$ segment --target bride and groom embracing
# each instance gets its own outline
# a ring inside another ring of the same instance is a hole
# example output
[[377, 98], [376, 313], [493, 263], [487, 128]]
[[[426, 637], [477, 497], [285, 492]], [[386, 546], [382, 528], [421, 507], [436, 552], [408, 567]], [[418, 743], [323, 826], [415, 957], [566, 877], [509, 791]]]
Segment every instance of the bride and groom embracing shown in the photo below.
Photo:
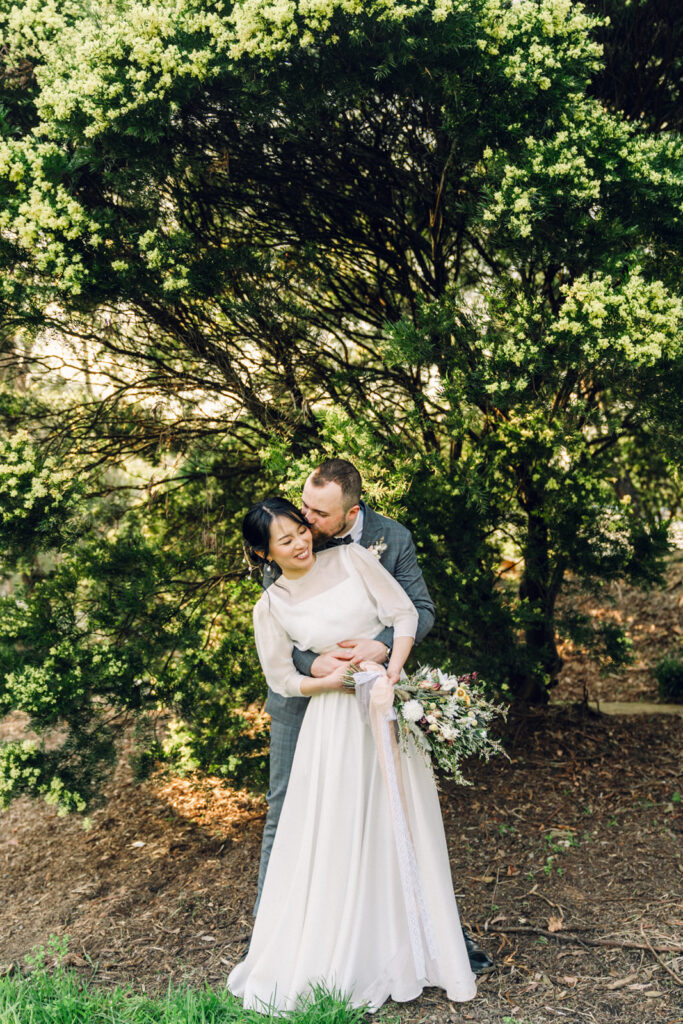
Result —
[[[229, 975], [228, 986], [250, 1009], [289, 1011], [317, 985], [349, 997], [351, 1004], [376, 1009], [390, 997], [400, 1002], [416, 998], [425, 986], [439, 986], [456, 1002], [476, 996], [475, 976], [490, 968], [492, 962], [460, 925], [437, 791], [431, 771], [413, 745], [401, 751], [401, 784], [420, 885], [420, 936], [406, 905], [390, 805], [372, 732], [364, 723], [356, 701], [341, 686], [350, 664], [373, 668], [396, 684], [414, 642], [420, 643], [434, 622], [434, 607], [418, 565], [410, 532], [403, 525], [379, 515], [361, 501], [361, 478], [353, 464], [333, 458], [315, 469], [304, 485], [301, 511], [283, 498], [268, 498], [254, 506], [245, 517], [242, 531], [249, 556], [264, 569], [264, 591], [253, 610], [256, 645], [269, 690], [266, 708], [271, 716], [269, 808], [263, 838], [254, 929], [247, 957]], [[428, 951], [423, 958], [415, 956], [416, 943]]]

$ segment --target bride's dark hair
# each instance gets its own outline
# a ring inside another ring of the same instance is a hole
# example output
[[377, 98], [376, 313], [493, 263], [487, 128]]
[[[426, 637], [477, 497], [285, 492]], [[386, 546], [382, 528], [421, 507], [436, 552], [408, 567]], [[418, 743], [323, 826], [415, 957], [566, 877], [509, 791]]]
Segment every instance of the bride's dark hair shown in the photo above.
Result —
[[289, 500], [279, 497], [269, 497], [255, 504], [247, 513], [243, 520], [242, 531], [247, 556], [251, 563], [263, 567], [269, 548], [271, 523], [274, 518], [281, 517], [287, 518], [310, 529], [309, 525], [300, 511]]

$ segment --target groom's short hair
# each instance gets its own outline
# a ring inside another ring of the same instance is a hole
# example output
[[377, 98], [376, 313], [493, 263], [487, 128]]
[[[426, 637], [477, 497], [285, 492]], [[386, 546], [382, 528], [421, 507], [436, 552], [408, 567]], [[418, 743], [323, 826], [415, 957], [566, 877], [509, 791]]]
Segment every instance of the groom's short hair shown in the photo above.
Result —
[[337, 458], [326, 460], [311, 473], [310, 481], [315, 486], [322, 486], [327, 483], [334, 482], [341, 486], [342, 498], [345, 512], [352, 507], [360, 502], [362, 486], [362, 480], [359, 472], [353, 464], [346, 460]]

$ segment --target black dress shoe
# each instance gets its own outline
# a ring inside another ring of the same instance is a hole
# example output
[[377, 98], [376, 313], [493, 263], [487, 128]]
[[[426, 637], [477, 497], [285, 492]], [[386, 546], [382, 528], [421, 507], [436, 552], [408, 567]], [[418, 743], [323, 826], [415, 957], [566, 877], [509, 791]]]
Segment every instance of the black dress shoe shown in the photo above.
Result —
[[472, 972], [477, 976], [483, 975], [492, 971], [495, 967], [494, 961], [490, 958], [478, 944], [471, 934], [463, 927], [462, 930]]

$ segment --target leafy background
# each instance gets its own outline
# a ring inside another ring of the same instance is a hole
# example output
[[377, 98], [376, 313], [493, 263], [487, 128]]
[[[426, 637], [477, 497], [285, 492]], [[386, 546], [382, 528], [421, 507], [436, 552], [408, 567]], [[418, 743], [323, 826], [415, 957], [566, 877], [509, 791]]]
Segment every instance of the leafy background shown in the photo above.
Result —
[[[238, 529], [246, 507], [268, 492], [296, 495], [308, 469], [330, 452], [351, 458], [362, 470], [369, 502], [410, 526], [439, 612], [436, 627], [419, 652], [419, 660], [482, 673], [496, 691], [521, 704], [545, 703], [561, 668], [560, 641], [593, 646], [606, 666], [630, 657], [622, 630], [580, 613], [558, 614], [558, 598], [568, 581], [601, 590], [613, 579], [649, 585], [659, 580], [680, 498], [681, 364], [680, 234], [680, 17], [660, 3], [474, 0], [196, 3], [1, 2], [0, 101], [0, 534], [2, 570], [0, 710], [25, 713], [30, 735], [0, 748], [0, 790], [4, 804], [20, 793], [41, 794], [65, 809], [84, 810], [97, 798], [125, 723], [138, 723], [140, 771], [162, 755], [256, 785], [263, 781], [266, 724], [260, 711], [265, 689], [252, 649], [250, 609], [259, 587], [244, 567]], [[154, 724], [169, 711], [176, 722], [163, 737]]]

